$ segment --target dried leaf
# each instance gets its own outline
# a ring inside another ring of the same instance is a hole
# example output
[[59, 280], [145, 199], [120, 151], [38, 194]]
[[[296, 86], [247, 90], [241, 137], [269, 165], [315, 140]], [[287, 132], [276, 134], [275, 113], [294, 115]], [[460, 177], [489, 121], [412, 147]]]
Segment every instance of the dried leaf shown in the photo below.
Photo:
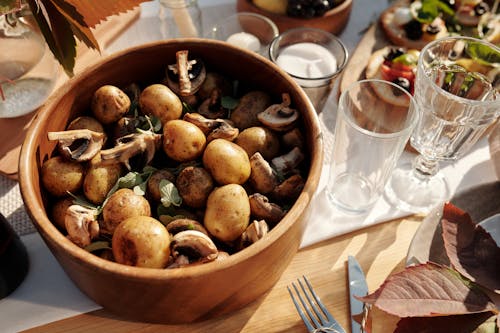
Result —
[[462, 277], [455, 270], [432, 263], [409, 267], [403, 271], [387, 278], [383, 285], [373, 293], [365, 297], [357, 298], [364, 302], [373, 304], [385, 312], [401, 317], [422, 317], [473, 313], [490, 311], [497, 312], [495, 305], [483, 292], [472, 283]]
[[465, 333], [495, 333], [495, 326], [496, 316], [490, 312], [486, 312], [484, 313], [479, 313], [460, 315], [437, 317], [422, 317], [404, 318], [400, 320], [394, 333], [440, 333], [444, 332]]
[[17, 11], [21, 9], [21, 0], [0, 0], [0, 16]]
[[123, 13], [136, 7], [142, 3], [151, 0], [106, 0], [92, 1], [70, 0], [64, 0], [68, 3], [75, 7], [78, 13], [79, 13], [83, 16], [88, 27], [93, 28], [98, 24], [103, 21], [109, 16]]
[[496, 244], [495, 240], [481, 226], [474, 223], [469, 215], [453, 205], [448, 203], [444, 207], [441, 223], [442, 224], [444, 247], [452, 265], [456, 270], [469, 279], [500, 294], [500, 249]]

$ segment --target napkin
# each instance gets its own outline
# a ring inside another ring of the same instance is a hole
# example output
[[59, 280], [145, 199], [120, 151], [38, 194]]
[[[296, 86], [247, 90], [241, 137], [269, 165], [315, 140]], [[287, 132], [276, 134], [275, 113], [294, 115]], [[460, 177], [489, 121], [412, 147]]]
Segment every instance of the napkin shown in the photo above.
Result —
[[[307, 215], [308, 223], [305, 230], [300, 247], [303, 248], [324, 240], [383, 222], [421, 212], [415, 211], [403, 211], [391, 206], [384, 196], [381, 196], [371, 211], [363, 215], [350, 215], [338, 210], [330, 203], [325, 191], [328, 177], [333, 139], [333, 132], [335, 121], [335, 114], [337, 107], [335, 99], [331, 96], [319, 116], [324, 143], [324, 160], [319, 185], [311, 201]], [[489, 137], [484, 137], [464, 156], [453, 162], [440, 162], [441, 169], [448, 183], [450, 190], [450, 198], [457, 193], [478, 185], [500, 180], [500, 125], [498, 125]], [[397, 164], [399, 165], [410, 162], [417, 156], [405, 150]]]

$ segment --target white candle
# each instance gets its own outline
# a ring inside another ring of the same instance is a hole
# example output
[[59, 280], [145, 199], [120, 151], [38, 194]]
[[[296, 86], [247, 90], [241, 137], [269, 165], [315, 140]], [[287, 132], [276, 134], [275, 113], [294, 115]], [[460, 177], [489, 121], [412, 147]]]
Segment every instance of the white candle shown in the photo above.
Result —
[[240, 32], [233, 34], [227, 38], [226, 42], [227, 42], [233, 45], [247, 49], [251, 51], [257, 52], [259, 51], [261, 46], [260, 43], [259, 39], [254, 35], [249, 33], [243, 32]]
[[334, 55], [326, 48], [320, 45], [308, 42], [304, 42], [291, 45], [284, 48], [280, 52], [276, 60], [277, 64], [288, 73], [298, 77], [314, 79], [329, 76], [335, 73], [337, 69], [337, 61]]

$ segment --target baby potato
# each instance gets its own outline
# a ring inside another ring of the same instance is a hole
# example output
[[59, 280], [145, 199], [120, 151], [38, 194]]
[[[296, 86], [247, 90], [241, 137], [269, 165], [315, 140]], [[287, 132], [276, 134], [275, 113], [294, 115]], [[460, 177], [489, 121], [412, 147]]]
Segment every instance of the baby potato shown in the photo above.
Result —
[[67, 127], [67, 130], [88, 129], [92, 131], [100, 133], [104, 133], [104, 129], [101, 123], [96, 119], [92, 117], [86, 116], [81, 116], [76, 118], [72, 121], [70, 123]]
[[96, 119], [101, 123], [106, 125], [115, 122], [128, 112], [131, 104], [130, 98], [119, 88], [111, 85], [104, 85], [95, 91], [91, 103], [91, 109]]
[[[102, 204], [104, 201], [108, 193], [115, 184], [121, 174], [122, 167], [120, 163], [112, 163], [114, 164], [102, 163], [100, 160], [100, 155], [97, 155], [92, 161], [92, 162], [86, 173], [83, 184], [83, 191], [86, 198], [91, 202], [95, 204]], [[95, 160], [99, 160], [96, 163]]]
[[139, 107], [144, 114], [154, 116], [160, 119], [161, 123], [164, 125], [171, 120], [178, 119], [181, 117], [183, 108], [182, 103], [178, 96], [169, 88], [162, 84], [152, 84], [143, 90], [139, 97]]
[[55, 156], [44, 162], [42, 166], [41, 173], [42, 182], [45, 189], [50, 193], [55, 196], [61, 197], [67, 195], [67, 192], [76, 193], [81, 189], [83, 183], [85, 171], [84, 166], [80, 163], [67, 160], [60, 156]]
[[56, 226], [60, 229], [64, 231], [66, 230], [65, 221], [66, 212], [69, 206], [73, 205], [75, 200], [71, 197], [66, 197], [56, 201], [54, 205], [52, 206], [51, 213], [52, 220]]
[[133, 190], [127, 188], [123, 188], [118, 190], [109, 197], [103, 208], [102, 214], [103, 218], [103, 225], [106, 231], [110, 233], [113, 233], [118, 225], [126, 219], [131, 217], [140, 216], [151, 216], [151, 210], [149, 202], [141, 195], [135, 194]]
[[147, 183], [147, 191], [152, 200], [157, 201], [155, 202], [160, 202], [161, 198], [160, 188], [159, 187], [161, 180], [165, 179], [175, 184], [175, 175], [170, 171], [165, 169], [161, 169], [153, 172]]
[[211, 235], [224, 242], [231, 242], [238, 238], [246, 229], [249, 223], [250, 217], [250, 206], [248, 196], [245, 190], [241, 185], [235, 184], [228, 184], [215, 189], [211, 193], [208, 198], [204, 219], [204, 224]]
[[163, 224], [154, 218], [147, 216], [134, 216], [123, 221], [116, 229], [112, 239], [112, 251], [116, 262], [127, 265], [139, 267], [156, 268], [164, 268], [169, 260], [170, 250], [170, 236]]
[[214, 186], [212, 177], [204, 168], [188, 166], [181, 171], [178, 176], [176, 182], [176, 186], [185, 204], [191, 207], [197, 208], [201, 208], [205, 206], [208, 196], [213, 189]]
[[192, 161], [200, 156], [205, 148], [206, 142], [206, 138], [202, 130], [195, 125], [184, 120], [171, 120], [164, 125], [163, 130], [163, 149], [166, 154], [175, 161], [182, 162]]
[[236, 144], [224, 139], [215, 139], [207, 145], [202, 158], [204, 167], [208, 170], [214, 179], [220, 184], [243, 184], [248, 180], [251, 170], [249, 158], [245, 150]]
[[235, 139], [235, 143], [244, 149], [250, 157], [257, 152], [260, 152], [264, 159], [270, 160], [278, 155], [280, 149], [280, 145], [278, 136], [274, 132], [267, 128], [258, 126], [254, 126], [246, 129], [239, 133], [238, 137]]

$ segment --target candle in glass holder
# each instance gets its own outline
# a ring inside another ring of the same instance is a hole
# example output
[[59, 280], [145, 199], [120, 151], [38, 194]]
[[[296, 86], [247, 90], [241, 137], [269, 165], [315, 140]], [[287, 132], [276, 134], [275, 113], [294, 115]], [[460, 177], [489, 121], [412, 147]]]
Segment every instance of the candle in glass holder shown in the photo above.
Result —
[[309, 42], [301, 42], [283, 48], [277, 56], [276, 63], [289, 74], [299, 77], [312, 79], [315, 78], [321, 78], [329, 76], [333, 74], [337, 71], [337, 60], [331, 52], [323, 46]]
[[239, 32], [233, 34], [228, 37], [226, 41], [231, 44], [240, 47], [247, 49], [251, 51], [257, 52], [260, 50], [261, 44], [258, 38], [254, 35], [249, 33], [243, 32]]

